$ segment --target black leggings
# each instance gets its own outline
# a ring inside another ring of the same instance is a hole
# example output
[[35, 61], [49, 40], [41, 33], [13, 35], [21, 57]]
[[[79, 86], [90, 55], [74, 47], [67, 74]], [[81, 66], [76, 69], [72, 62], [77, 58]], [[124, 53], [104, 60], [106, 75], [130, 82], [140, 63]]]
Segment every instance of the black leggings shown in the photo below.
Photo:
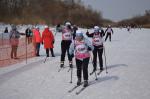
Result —
[[72, 59], [69, 53], [69, 49], [71, 44], [71, 41], [67, 41], [63, 40], [61, 43], [61, 61], [65, 61], [65, 56], [67, 51], [68, 59], [70, 61], [72, 61]]
[[51, 49], [47, 48], [46, 51], [47, 56], [49, 57], [49, 49], [51, 51], [51, 55], [54, 56], [53, 48], [49, 48]]
[[105, 40], [106, 41], [109, 36], [109, 38], [110, 42], [111, 40], [111, 33], [107, 33]]
[[78, 80], [79, 79], [81, 79], [82, 75], [82, 70], [83, 72], [83, 76], [84, 80], [88, 80], [88, 69], [89, 59], [91, 58], [87, 58], [83, 60], [84, 61], [77, 59], [76, 59], [77, 73]]
[[40, 43], [36, 43], [36, 55], [39, 56], [40, 47]]
[[100, 68], [102, 71], [103, 67], [103, 60], [102, 56], [103, 52], [103, 48], [97, 49], [99, 48], [94, 48], [93, 53], [93, 66], [96, 71], [97, 65], [97, 54], [98, 52], [99, 62]]

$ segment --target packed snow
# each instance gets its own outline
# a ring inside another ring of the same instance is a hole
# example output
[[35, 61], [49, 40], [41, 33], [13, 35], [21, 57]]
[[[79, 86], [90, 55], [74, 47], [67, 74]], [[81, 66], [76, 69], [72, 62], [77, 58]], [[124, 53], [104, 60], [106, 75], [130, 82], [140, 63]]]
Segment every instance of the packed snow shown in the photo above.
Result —
[[[26, 61], [11, 66], [0, 68], [0, 99], [149, 99], [150, 95], [150, 76], [149, 78], [150, 72], [150, 43], [149, 45], [150, 39], [150, 29], [133, 29], [129, 32], [125, 29], [113, 28], [114, 32], [112, 36], [112, 42], [108, 41], [104, 43], [106, 52], [106, 65], [108, 68], [108, 74], [106, 74], [104, 70], [98, 77], [98, 81], [95, 80], [95, 75], [89, 76], [89, 86], [77, 96], [75, 93], [82, 88], [82, 85], [74, 90], [74, 91], [68, 94], [68, 90], [72, 89], [76, 84], [77, 80], [76, 73], [76, 69], [77, 68], [73, 68], [73, 82], [74, 83], [70, 84], [70, 78], [71, 72], [67, 72], [69, 67], [65, 68], [58, 72], [60, 63], [60, 57], [61, 51], [60, 47], [61, 37], [61, 33], [57, 33], [55, 37], [55, 45], [54, 52], [56, 57], [51, 57], [46, 60], [46, 64], [44, 61], [46, 57], [46, 53], [42, 44], [40, 52], [41, 56], [30, 59], [28, 59], [26, 65]], [[90, 59], [89, 70], [89, 74], [93, 68], [91, 60]], [[68, 66], [69, 63], [66, 56], [65, 66]], [[86, 33], [87, 29], [80, 29]], [[73, 66], [75, 67], [75, 61]], [[53, 30], [55, 28], [50, 28]], [[55, 34], [55, 30], [53, 33]], [[91, 31], [93, 30], [88, 30]], [[104, 66], [105, 68], [105, 63]]]

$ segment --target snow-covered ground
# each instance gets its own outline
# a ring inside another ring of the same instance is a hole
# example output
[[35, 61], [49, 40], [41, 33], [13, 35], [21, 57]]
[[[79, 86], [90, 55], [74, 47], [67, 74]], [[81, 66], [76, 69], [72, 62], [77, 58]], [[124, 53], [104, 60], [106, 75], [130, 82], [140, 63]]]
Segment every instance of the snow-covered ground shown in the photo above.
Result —
[[[45, 55], [45, 51], [41, 45], [41, 57], [38, 57], [30, 59], [26, 62], [19, 63], [8, 67], [0, 68], [0, 99], [149, 99], [150, 95], [150, 76], [149, 78], [150, 72], [150, 29], [144, 29], [140, 30], [138, 29], [132, 30], [130, 34], [126, 29], [118, 29], [114, 28], [114, 34], [112, 38], [112, 42], [107, 41], [105, 44], [107, 62], [108, 70], [108, 75], [104, 72], [98, 77], [98, 81], [95, 81], [95, 75], [89, 76], [89, 82], [90, 86], [89, 86], [83, 91], [78, 95], [74, 94], [83, 87], [81, 86], [70, 93], [67, 92], [76, 84], [77, 79], [76, 74], [76, 70], [74, 67], [73, 74], [73, 82], [74, 83], [70, 84], [70, 72], [67, 72], [69, 68], [66, 68], [60, 72], [58, 72], [60, 61], [60, 48], [61, 34], [57, 34], [55, 37], [56, 41], [54, 50], [56, 57], [54, 58], [51, 57], [47, 59], [46, 63], [44, 63]], [[93, 71], [92, 70], [92, 65], [90, 60], [89, 68], [89, 72]], [[66, 61], [65, 65], [68, 65], [68, 61]], [[86, 28], [81, 30], [86, 31]], [[75, 61], [74, 64], [75, 66]]]

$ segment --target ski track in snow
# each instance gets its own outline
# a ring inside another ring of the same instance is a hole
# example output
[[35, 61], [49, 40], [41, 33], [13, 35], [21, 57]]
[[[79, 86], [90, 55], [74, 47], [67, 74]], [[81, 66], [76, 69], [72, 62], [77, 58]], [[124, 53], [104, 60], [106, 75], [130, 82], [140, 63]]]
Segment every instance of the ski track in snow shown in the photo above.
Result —
[[[89, 82], [90, 86], [89, 86], [82, 92], [78, 95], [75, 95], [76, 91], [81, 90], [82, 86], [79, 87], [69, 94], [68, 91], [75, 85], [77, 80], [76, 74], [76, 70], [77, 69], [73, 68], [73, 82], [74, 83], [70, 84], [70, 73], [67, 72], [69, 68], [66, 68], [59, 72], [58, 71], [60, 63], [60, 48], [61, 34], [58, 33], [55, 38], [56, 38], [54, 51], [56, 56], [55, 58], [49, 57], [44, 64], [45, 55], [45, 51], [42, 45], [40, 50], [41, 57], [36, 57], [28, 60], [26, 65], [25, 61], [8, 67], [0, 68], [0, 99], [149, 99], [150, 95], [150, 76], [149, 78], [150, 72], [150, 60], [149, 62], [150, 56], [150, 29], [141, 29], [143, 30], [136, 29], [132, 29], [131, 34], [125, 29], [120, 29], [114, 28], [114, 33], [112, 36], [112, 43], [108, 40], [104, 43], [106, 51], [107, 64], [108, 68], [108, 74], [106, 74], [104, 70], [98, 77], [98, 81], [95, 81], [95, 75], [89, 76]], [[92, 71], [93, 67], [90, 59], [89, 69], [89, 73]], [[66, 60], [65, 64], [66, 66], [69, 64]], [[86, 29], [82, 29], [82, 31], [86, 32]], [[4, 30], [1, 27], [0, 30]], [[24, 27], [22, 31], [26, 28]], [[54, 30], [54, 28], [51, 29]], [[67, 61], [67, 56], [66, 59]], [[75, 61], [74, 64], [75, 66]]]

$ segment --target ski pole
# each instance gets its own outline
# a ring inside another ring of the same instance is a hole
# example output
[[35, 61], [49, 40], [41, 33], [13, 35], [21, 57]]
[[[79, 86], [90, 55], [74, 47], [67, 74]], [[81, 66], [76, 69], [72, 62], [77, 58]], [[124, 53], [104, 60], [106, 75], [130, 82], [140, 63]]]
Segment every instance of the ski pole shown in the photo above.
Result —
[[67, 72], [68, 72], [72, 69], [70, 67]]
[[106, 57], [105, 46], [104, 48], [104, 52], [105, 62], [106, 74], [108, 73], [107, 68], [107, 64]]
[[45, 63], [47, 59], [47, 55], [44, 61], [44, 63]]
[[62, 68], [61, 68], [57, 71], [60, 72]]
[[[95, 77], [96, 79], [94, 80], [98, 80], [97, 76], [96, 71], [94, 71], [95, 73]], [[91, 56], [91, 61], [93, 64], [93, 60]], [[92, 73], [91, 72], [91, 74], [92, 74]]]
[[26, 49], [26, 65], [27, 63], [27, 37], [25, 37]]
[[73, 68], [71, 68], [71, 79], [70, 83], [72, 83], [72, 78], [73, 72]]
[[94, 80], [98, 80], [97, 75], [95, 70], [95, 75], [96, 79]]
[[3, 32], [2, 34], [2, 47], [3, 45]]

